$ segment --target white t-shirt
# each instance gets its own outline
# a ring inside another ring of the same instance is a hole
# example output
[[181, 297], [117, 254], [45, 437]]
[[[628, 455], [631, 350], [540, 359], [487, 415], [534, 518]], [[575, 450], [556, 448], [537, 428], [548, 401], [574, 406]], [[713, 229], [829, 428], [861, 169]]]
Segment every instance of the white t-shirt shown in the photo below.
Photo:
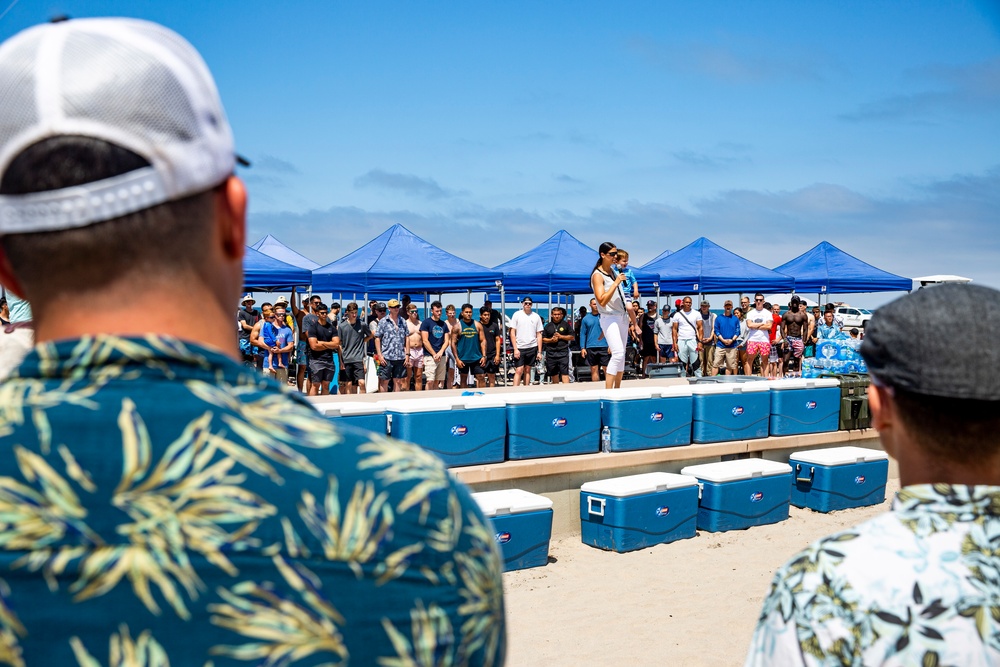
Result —
[[678, 326], [678, 341], [683, 340], [694, 340], [698, 339], [696, 326], [697, 322], [700, 318], [700, 314], [692, 310], [689, 312], [679, 311], [672, 316], [672, 322]]
[[[771, 311], [763, 309], [759, 310], [754, 308], [747, 313], [746, 318], [747, 323], [753, 323], [759, 325], [765, 322], [772, 322], [773, 327], [773, 316]], [[749, 328], [748, 342], [752, 341], [757, 342], [770, 342], [769, 330], [765, 329]]]
[[509, 327], [516, 330], [515, 337], [518, 349], [537, 347], [538, 343], [537, 337], [537, 333], [543, 331], [543, 324], [541, 318], [537, 313], [533, 312], [529, 315], [522, 310], [515, 312], [510, 321]]
[[654, 326], [654, 332], [656, 335], [658, 345], [672, 345], [672, 324], [671, 319], [668, 318], [658, 317]]

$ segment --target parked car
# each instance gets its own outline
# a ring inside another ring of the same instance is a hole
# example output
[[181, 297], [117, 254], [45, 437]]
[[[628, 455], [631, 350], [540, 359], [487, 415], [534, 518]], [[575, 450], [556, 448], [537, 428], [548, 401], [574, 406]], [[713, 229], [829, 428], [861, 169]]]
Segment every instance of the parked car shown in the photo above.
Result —
[[840, 306], [835, 309], [836, 315], [840, 317], [843, 322], [843, 327], [846, 329], [853, 327], [859, 327], [864, 328], [872, 316], [871, 312], [865, 309], [848, 306]]

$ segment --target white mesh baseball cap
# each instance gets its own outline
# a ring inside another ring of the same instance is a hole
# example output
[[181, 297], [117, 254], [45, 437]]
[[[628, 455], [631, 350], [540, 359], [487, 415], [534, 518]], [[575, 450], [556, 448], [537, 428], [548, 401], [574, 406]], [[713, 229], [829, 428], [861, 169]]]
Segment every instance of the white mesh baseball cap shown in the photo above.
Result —
[[93, 183], [33, 194], [0, 196], [0, 235], [68, 229], [110, 219], [213, 188], [233, 173], [236, 159], [231, 131], [210, 72], [197, 51], [179, 35], [159, 25], [135, 19], [99, 18], [64, 21], [28, 28], [0, 45], [0, 177], [5, 174], [12, 160], [26, 148], [42, 140], [57, 136], [80, 135], [103, 140], [127, 149], [145, 158], [151, 166]]

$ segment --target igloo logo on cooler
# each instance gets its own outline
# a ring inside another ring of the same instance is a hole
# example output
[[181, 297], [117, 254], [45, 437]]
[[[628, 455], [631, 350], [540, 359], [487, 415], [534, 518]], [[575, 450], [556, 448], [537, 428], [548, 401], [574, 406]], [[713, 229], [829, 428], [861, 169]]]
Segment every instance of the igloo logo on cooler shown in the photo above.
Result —
[[744, 408], [741, 406], [736, 406], [732, 408], [732, 413], [734, 417], [738, 417], [742, 415], [744, 412]]
[[663, 517], [668, 515], [670, 510], [668, 506], [661, 506], [656, 509], [656, 517]]
[[661, 422], [663, 419], [663, 413], [661, 412], [653, 412], [650, 416], [650, 420], [653, 422]]
[[757, 491], [750, 494], [750, 503], [755, 503], [761, 501], [763, 498], [764, 493]]
[[864, 484], [866, 480], [865, 476], [861, 475], [857, 476], [856, 475], [854, 482], [858, 485]]
[[501, 532], [495, 534], [495, 538], [496, 542], [500, 544], [504, 544], [508, 543], [511, 539], [511, 534], [505, 531]]
[[568, 422], [566, 418], [562, 417], [558, 417], [552, 420], [552, 428], [563, 428], [567, 426]]
[[814, 401], [807, 401], [805, 405], [805, 406], [807, 410], [811, 410], [816, 409], [817, 405], [818, 404]]
[[458, 437], [467, 435], [468, 429], [465, 425], [454, 425], [450, 431], [452, 436]]

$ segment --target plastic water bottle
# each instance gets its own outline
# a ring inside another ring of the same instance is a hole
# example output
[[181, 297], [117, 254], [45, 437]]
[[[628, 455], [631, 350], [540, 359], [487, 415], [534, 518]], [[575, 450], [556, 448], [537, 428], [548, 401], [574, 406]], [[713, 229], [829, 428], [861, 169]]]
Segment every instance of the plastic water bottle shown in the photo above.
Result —
[[601, 451], [604, 453], [609, 453], [611, 450], [611, 434], [609, 426], [605, 425], [602, 429], [601, 434]]

